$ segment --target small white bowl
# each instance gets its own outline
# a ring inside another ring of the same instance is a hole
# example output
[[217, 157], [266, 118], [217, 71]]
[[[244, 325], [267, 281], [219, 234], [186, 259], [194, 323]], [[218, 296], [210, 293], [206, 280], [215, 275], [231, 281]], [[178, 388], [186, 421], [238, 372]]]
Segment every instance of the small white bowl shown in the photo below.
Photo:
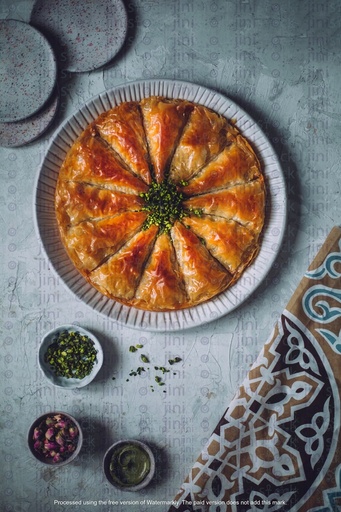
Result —
[[[103, 461], [103, 470], [106, 477], [109, 482], [114, 486], [119, 489], [127, 491], [138, 491], [146, 487], [151, 481], [155, 473], [155, 459], [152, 451], [148, 445], [138, 440], [132, 439], [127, 439], [118, 441], [109, 447], [104, 456]], [[132, 485], [124, 484], [120, 485], [120, 483], [113, 478], [110, 471], [110, 466], [113, 455], [116, 449], [122, 447], [122, 448], [135, 446], [140, 449], [146, 453], [149, 459], [150, 465], [149, 471], [143, 479], [142, 481], [136, 484], [130, 484]]]
[[[60, 467], [65, 465], [73, 461], [78, 455], [81, 449], [83, 442], [83, 435], [81, 427], [78, 422], [74, 417], [67, 413], [60, 411], [51, 411], [53, 412], [46, 413], [36, 419], [32, 424], [29, 429], [28, 434], [28, 445], [31, 452], [34, 457], [41, 462], [47, 465], [54, 467]], [[34, 442], [33, 436], [35, 427], [38, 427], [46, 418], [55, 416], [55, 415], [59, 414], [73, 423], [77, 427], [78, 431], [78, 436], [77, 445], [75, 451], [67, 458], [59, 462], [53, 462], [52, 457], [46, 457], [39, 451], [35, 450], [34, 446], [35, 440]]]
[[[99, 371], [103, 363], [103, 350], [97, 338], [89, 331], [77, 325], [62, 325], [46, 333], [42, 340], [39, 351], [39, 365], [46, 378], [55, 386], [68, 389], [80, 388], [89, 384], [95, 377]], [[63, 331], [74, 332], [78, 332], [81, 334], [86, 336], [92, 340], [97, 351], [96, 359], [91, 373], [82, 379], [74, 378], [68, 378], [61, 376], [57, 376], [51, 366], [44, 359], [47, 349], [55, 340], [58, 334]]]

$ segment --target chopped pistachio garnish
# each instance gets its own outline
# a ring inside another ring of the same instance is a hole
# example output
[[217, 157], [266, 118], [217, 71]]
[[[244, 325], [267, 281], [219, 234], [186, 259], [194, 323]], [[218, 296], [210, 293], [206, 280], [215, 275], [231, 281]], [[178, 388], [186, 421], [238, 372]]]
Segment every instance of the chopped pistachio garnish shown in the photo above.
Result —
[[[139, 366], [135, 369], [132, 369], [129, 374], [129, 377], [141, 376], [145, 371], [152, 369], [148, 366]], [[155, 372], [159, 372], [163, 375], [170, 372], [171, 370], [165, 366], [159, 366], [155, 365], [151, 367]], [[167, 384], [163, 381], [162, 376], [154, 373], [154, 379], [156, 383], [160, 386], [164, 386]], [[140, 359], [145, 365], [149, 365], [151, 359], [146, 355], [141, 353]], [[177, 363], [181, 362], [183, 360], [179, 357], [175, 357], [171, 359], [168, 359], [168, 363], [172, 366]], [[138, 349], [143, 348], [143, 345], [136, 344], [138, 345], [132, 345], [129, 347], [129, 351], [135, 353]], [[155, 391], [153, 385], [149, 386], [153, 392]], [[126, 378], [126, 382], [129, 382], [130, 378]], [[172, 372], [174, 376], [177, 373]], [[163, 392], [166, 393], [165, 389]], [[112, 378], [115, 380], [115, 377]]]
[[144, 367], [139, 367], [135, 370], [131, 370], [131, 373], [130, 371], [129, 376], [134, 376], [141, 375], [141, 373], [146, 371]]
[[188, 211], [192, 214], [193, 214], [199, 217], [202, 217], [203, 213], [203, 210], [199, 208], [194, 208], [190, 207]]
[[170, 371], [170, 370], [163, 366], [157, 367], [159, 366], [156, 366], [153, 368], [157, 371], [161, 371], [163, 374], [171, 372]]
[[[164, 180], [162, 183], [152, 182], [147, 192], [140, 193], [140, 197], [144, 199], [146, 204], [140, 209], [149, 213], [149, 214], [143, 226], [143, 229], [147, 229], [152, 225], [157, 225], [159, 228], [161, 233], [170, 231], [175, 221], [181, 219], [190, 213], [195, 215], [201, 217], [203, 213], [202, 209], [196, 208], [190, 208], [186, 210], [183, 205], [184, 196], [182, 192], [178, 190], [177, 186], [169, 180]], [[180, 183], [181, 186], [185, 186], [189, 183], [182, 180]]]
[[139, 349], [143, 348], [143, 345], [141, 344], [137, 344], [135, 345], [136, 346], [132, 345], [129, 347], [129, 351], [133, 353], [137, 351]]
[[176, 357], [172, 359], [167, 360], [169, 361], [167, 362], [171, 365], [173, 365], [173, 364], [181, 362], [183, 360], [179, 357]]
[[162, 381], [161, 377], [157, 376], [155, 376], [155, 381], [159, 386], [163, 386], [166, 384]]
[[[160, 232], [162, 233], [170, 231], [175, 221], [181, 219], [190, 213], [199, 217], [202, 217], [203, 211], [199, 208], [189, 208], [187, 211], [183, 206], [184, 194], [178, 190], [177, 186], [169, 180], [165, 180], [161, 183], [152, 182], [147, 192], [141, 192], [140, 196], [145, 200], [146, 205], [140, 209], [149, 213], [149, 214], [143, 226], [143, 229], [147, 229], [154, 224], [160, 228]], [[189, 183], [183, 180], [182, 180], [179, 185], [185, 186]]]
[[69, 331], [65, 330], [58, 333], [54, 339], [52, 344], [48, 347], [44, 357], [45, 361], [49, 364], [56, 375], [68, 378], [74, 378], [81, 379], [90, 374], [96, 361], [97, 351], [92, 340], [88, 336], [84, 335], [77, 331]]
[[180, 220], [184, 217], [185, 213], [182, 203], [184, 197], [182, 193], [177, 189], [176, 185], [169, 181], [166, 180], [161, 183], [152, 182], [147, 192], [139, 194], [144, 199], [146, 204], [141, 210], [149, 213], [149, 214], [144, 224], [144, 229], [148, 229], [152, 225], [157, 225], [160, 229], [161, 232], [168, 232], [176, 220]]

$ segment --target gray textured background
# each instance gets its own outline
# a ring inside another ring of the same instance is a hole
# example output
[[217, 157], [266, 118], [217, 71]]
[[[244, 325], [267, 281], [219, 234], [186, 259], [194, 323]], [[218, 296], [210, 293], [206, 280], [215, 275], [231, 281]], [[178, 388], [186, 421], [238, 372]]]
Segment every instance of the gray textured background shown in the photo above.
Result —
[[[332, 226], [340, 223], [340, 99], [341, 3], [336, 0], [266, 1], [230, 0], [202, 1], [136, 0], [126, 4], [129, 15], [129, 33], [125, 46], [109, 68], [89, 73], [73, 74], [62, 71], [60, 80], [61, 108], [53, 127], [36, 142], [26, 147], [14, 149], [0, 148], [0, 226], [2, 249], [0, 280], [1, 293], [1, 427], [0, 504], [3, 512], [45, 512], [65, 510], [90, 511], [163, 510], [160, 505], [151, 506], [122, 504], [114, 507], [86, 504], [86, 500], [171, 500], [271, 331], [273, 326]], [[60, 122], [95, 95], [125, 82], [143, 78], [172, 78], [192, 81], [224, 93], [246, 110], [261, 126], [271, 141], [282, 164], [287, 184], [289, 218], [282, 249], [267, 279], [247, 302], [228, 316], [203, 327], [176, 333], [148, 333], [125, 328], [103, 318], [72, 297], [51, 271], [39, 248], [33, 220], [33, 201], [36, 176], [50, 138]], [[37, 368], [37, 351], [43, 332], [64, 323], [77, 323], [97, 333], [104, 347], [105, 364], [96, 381], [87, 388], [74, 391], [64, 391], [50, 387]], [[69, 411], [82, 423], [85, 437], [84, 450], [74, 463], [56, 470], [37, 464], [26, 448], [26, 433], [31, 422], [38, 414], [53, 409]], [[105, 481], [101, 466], [103, 454], [111, 443], [122, 437], [134, 437], [148, 441], [157, 453], [157, 476], [150, 487], [139, 495], [118, 492]], [[147, 353], [161, 365], [171, 356], [178, 355], [184, 359], [175, 376], [169, 375], [166, 392], [150, 393], [151, 375], [125, 382], [127, 374], [136, 364], [136, 357], [127, 351], [131, 343], [143, 343]], [[0, 1], [0, 18], [29, 19], [32, 1]], [[84, 500], [80, 507], [65, 507], [54, 505], [54, 500]]]

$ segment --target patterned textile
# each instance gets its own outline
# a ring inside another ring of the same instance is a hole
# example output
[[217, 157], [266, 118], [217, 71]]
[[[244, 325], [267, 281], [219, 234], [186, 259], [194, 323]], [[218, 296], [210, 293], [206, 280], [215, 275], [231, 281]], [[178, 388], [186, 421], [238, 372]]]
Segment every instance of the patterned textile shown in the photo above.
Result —
[[341, 363], [341, 228], [334, 227], [281, 316], [272, 334], [229, 407], [215, 429], [175, 499], [169, 511], [226, 512], [271, 512], [275, 511], [330, 512], [341, 512], [341, 446], [340, 423]]

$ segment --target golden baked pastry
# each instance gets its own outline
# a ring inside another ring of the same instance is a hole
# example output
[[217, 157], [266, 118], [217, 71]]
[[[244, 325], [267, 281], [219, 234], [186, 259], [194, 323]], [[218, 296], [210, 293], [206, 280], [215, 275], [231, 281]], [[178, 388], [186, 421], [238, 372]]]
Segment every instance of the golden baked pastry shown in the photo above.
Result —
[[211, 299], [232, 285], [254, 258], [259, 247], [265, 212], [265, 184], [259, 161], [250, 145], [234, 125], [221, 115], [206, 107], [189, 101], [152, 96], [139, 101], [125, 102], [102, 114], [87, 127], [71, 147], [61, 167], [57, 184], [55, 201], [56, 215], [62, 241], [72, 262], [91, 285], [105, 295], [124, 304], [151, 311], [172, 311], [190, 307]]

